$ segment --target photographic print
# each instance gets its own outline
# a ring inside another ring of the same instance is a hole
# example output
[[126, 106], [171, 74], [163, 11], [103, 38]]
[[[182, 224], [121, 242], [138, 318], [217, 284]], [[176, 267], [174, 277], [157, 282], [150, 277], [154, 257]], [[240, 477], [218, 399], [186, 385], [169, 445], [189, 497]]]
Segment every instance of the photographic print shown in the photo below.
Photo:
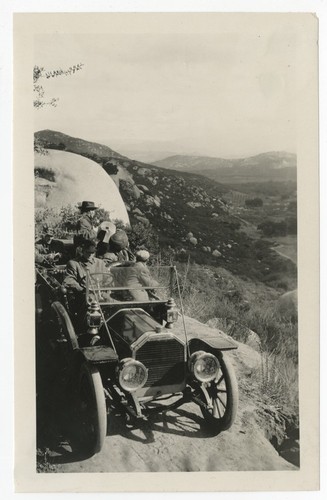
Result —
[[[299, 474], [302, 464], [302, 420], [299, 384], [299, 322], [298, 287], [301, 276], [298, 252], [299, 205], [301, 149], [299, 142], [303, 118], [299, 113], [306, 77], [300, 59], [306, 52], [315, 59], [316, 25], [309, 15], [287, 14], [107, 14], [76, 18], [72, 15], [21, 15], [17, 19], [17, 40], [22, 19], [31, 20], [30, 50], [24, 64], [31, 114], [29, 140], [28, 185], [32, 195], [28, 199], [31, 260], [29, 294], [34, 290], [35, 323], [29, 338], [34, 340], [33, 367], [35, 434], [35, 475], [46, 477], [68, 473], [154, 473], [278, 471]], [[52, 21], [44, 30], [43, 19]], [[42, 29], [34, 29], [37, 17]], [[102, 17], [98, 30], [94, 23]]]

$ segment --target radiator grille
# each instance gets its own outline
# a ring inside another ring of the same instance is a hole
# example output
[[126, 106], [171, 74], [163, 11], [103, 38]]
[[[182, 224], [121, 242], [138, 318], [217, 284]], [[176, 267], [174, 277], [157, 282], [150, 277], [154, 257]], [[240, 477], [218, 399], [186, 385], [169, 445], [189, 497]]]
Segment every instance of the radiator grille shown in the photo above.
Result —
[[142, 362], [148, 370], [148, 379], [145, 387], [168, 385], [182, 383], [185, 378], [185, 364], [184, 360], [185, 346], [176, 340], [174, 339], [164, 339], [166, 340], [154, 341], [150, 341], [144, 344], [136, 353], [136, 359]]

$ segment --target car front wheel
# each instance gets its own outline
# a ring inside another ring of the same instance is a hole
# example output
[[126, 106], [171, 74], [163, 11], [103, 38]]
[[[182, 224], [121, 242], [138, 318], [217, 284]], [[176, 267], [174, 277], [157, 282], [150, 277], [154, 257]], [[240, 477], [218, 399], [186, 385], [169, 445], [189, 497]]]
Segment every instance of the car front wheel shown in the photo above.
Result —
[[101, 377], [97, 368], [84, 362], [80, 367], [78, 384], [75, 402], [74, 412], [76, 416], [74, 433], [77, 441], [80, 448], [89, 455], [92, 455], [99, 452], [102, 448], [107, 431], [107, 413], [104, 392]]
[[[219, 358], [220, 367], [216, 378], [206, 386], [208, 400], [204, 393], [201, 394], [201, 401], [206, 404], [201, 406], [201, 410], [206, 423], [211, 429], [217, 433], [229, 429], [232, 425], [236, 416], [238, 404], [238, 386], [233, 366], [230, 361], [221, 354]], [[206, 408], [205, 406], [209, 402], [210, 406]]]

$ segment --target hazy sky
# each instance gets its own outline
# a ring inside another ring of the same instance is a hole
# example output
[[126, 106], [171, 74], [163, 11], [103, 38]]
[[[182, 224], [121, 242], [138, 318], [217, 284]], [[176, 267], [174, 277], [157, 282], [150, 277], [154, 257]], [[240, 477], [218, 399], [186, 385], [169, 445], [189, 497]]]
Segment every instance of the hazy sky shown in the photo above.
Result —
[[268, 31], [258, 29], [257, 33], [178, 34], [82, 35], [44, 35], [36, 37], [34, 63], [47, 69], [65, 68], [80, 62], [84, 63], [83, 70], [70, 77], [60, 77], [42, 81], [47, 97], [60, 97], [57, 108], [47, 107], [35, 112], [35, 130], [49, 128], [88, 140], [102, 142], [117, 150], [123, 148], [173, 151], [179, 153], [228, 157], [233, 156], [245, 156], [266, 151], [281, 150], [295, 152], [296, 132], [296, 95], [294, 91], [296, 39], [292, 34], [275, 28]]

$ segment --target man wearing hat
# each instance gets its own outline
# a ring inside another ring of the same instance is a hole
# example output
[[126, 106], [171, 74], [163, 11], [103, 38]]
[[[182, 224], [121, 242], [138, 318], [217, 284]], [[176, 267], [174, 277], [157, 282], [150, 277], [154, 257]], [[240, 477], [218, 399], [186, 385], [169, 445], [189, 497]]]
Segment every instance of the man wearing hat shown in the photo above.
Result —
[[80, 245], [82, 241], [89, 240], [94, 240], [96, 237], [96, 232], [93, 226], [93, 217], [94, 211], [99, 208], [91, 201], [83, 201], [79, 207], [80, 212], [81, 216], [77, 224], [77, 234], [74, 239], [74, 243], [76, 247]]
[[108, 270], [105, 265], [104, 261], [95, 257], [96, 245], [96, 241], [88, 240], [84, 240], [81, 244], [80, 248], [81, 252], [73, 259], [68, 262], [66, 266], [66, 275], [62, 283], [67, 290], [67, 296], [69, 303], [69, 307], [73, 315], [75, 327], [81, 328], [83, 324], [85, 316], [85, 309], [86, 305], [85, 298], [87, 282], [88, 276], [90, 280], [90, 286], [95, 289], [89, 293], [99, 300], [100, 295], [110, 301], [110, 292], [101, 292], [98, 290], [100, 286], [112, 287], [112, 277], [108, 274]]
[[99, 259], [95, 257], [96, 247], [96, 242], [92, 240], [85, 240], [81, 245], [81, 255], [76, 256], [76, 257], [68, 262], [66, 268], [66, 276], [63, 283], [67, 288], [76, 292], [85, 292], [86, 284], [86, 278], [87, 274], [106, 274], [108, 271], [103, 260]]
[[45, 264], [50, 263], [56, 260], [60, 255], [59, 253], [55, 253], [52, 244], [53, 240], [54, 232], [52, 228], [48, 227], [48, 225], [43, 225], [43, 233], [40, 239], [36, 241], [35, 246], [35, 262], [39, 264]]

